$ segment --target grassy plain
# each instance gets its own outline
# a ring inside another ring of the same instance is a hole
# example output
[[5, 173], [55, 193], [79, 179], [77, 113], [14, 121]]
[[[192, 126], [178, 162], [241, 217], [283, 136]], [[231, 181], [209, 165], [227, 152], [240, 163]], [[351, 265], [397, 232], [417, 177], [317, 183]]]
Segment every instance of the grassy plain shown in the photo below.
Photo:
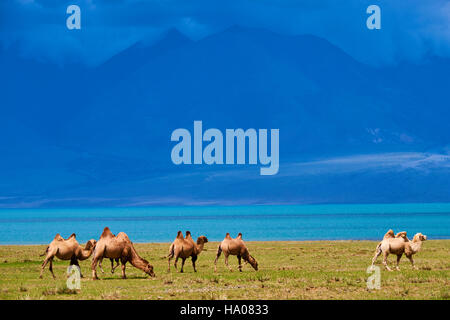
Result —
[[[230, 272], [226, 269], [222, 255], [218, 263], [218, 272], [214, 273], [213, 263], [218, 243], [214, 242], [205, 244], [207, 251], [202, 252], [197, 262], [198, 272], [194, 274], [190, 260], [186, 261], [185, 273], [167, 272], [167, 260], [162, 258], [167, 254], [169, 243], [135, 244], [138, 253], [154, 265], [156, 278], [150, 278], [127, 263], [127, 280], [120, 278], [120, 268], [116, 269], [116, 273], [111, 274], [109, 259], [104, 260], [104, 275], [98, 270], [100, 281], [91, 281], [90, 265], [91, 259], [81, 262], [80, 265], [85, 276], [81, 282], [81, 291], [67, 290], [65, 273], [69, 262], [55, 259], [54, 268], [57, 279], [53, 280], [47, 266], [43, 279], [38, 278], [42, 258], [38, 255], [44, 252], [46, 246], [41, 245], [31, 246], [0, 246], [0, 299], [199, 299], [203, 300], [214, 299], [450, 299], [450, 240], [431, 240], [424, 243], [423, 250], [414, 257], [419, 270], [413, 270], [408, 260], [404, 256], [400, 265], [401, 271], [388, 272], [381, 268], [381, 290], [368, 290], [366, 284], [369, 274], [365, 272], [371, 261], [377, 243], [372, 241], [353, 241], [247, 242], [250, 252], [258, 261], [260, 269], [256, 273], [249, 265], [245, 265], [242, 273], [238, 272], [236, 256], [229, 257], [235, 272]], [[396, 256], [390, 256], [389, 263], [394, 264]], [[381, 267], [381, 256], [376, 264]]]

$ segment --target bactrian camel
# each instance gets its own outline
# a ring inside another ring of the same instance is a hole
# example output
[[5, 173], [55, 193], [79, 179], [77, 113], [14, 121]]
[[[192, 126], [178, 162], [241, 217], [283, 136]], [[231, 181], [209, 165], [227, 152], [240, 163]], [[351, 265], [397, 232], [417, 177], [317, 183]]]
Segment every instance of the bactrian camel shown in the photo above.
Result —
[[53, 260], [55, 256], [62, 260], [70, 260], [70, 265], [75, 265], [79, 267], [78, 260], [84, 260], [88, 259], [91, 255], [96, 244], [96, 240], [92, 239], [87, 242], [84, 250], [77, 241], [75, 233], [73, 233], [69, 238], [65, 239], [58, 233], [53, 240], [46, 249], [45, 253], [40, 256], [46, 256], [41, 267], [40, 278], [42, 278], [43, 272], [48, 262], [49, 264], [49, 269], [52, 274], [53, 278], [55, 278], [55, 274], [53, 272]]
[[239, 267], [239, 271], [242, 272], [241, 258], [246, 262], [248, 262], [257, 272], [258, 268], [258, 264], [255, 258], [250, 255], [248, 250], [242, 238], [242, 233], [238, 234], [237, 238], [233, 239], [228, 232], [224, 240], [220, 243], [214, 263], [215, 265], [215, 273], [217, 270], [217, 262], [222, 252], [223, 252], [225, 259], [225, 263], [231, 272], [232, 270], [228, 263], [228, 255], [236, 255], [238, 259]]
[[[114, 259], [110, 258], [111, 266], [111, 273], [113, 274], [116, 268], [120, 265], [119, 262], [120, 259], [118, 258]], [[99, 260], [98, 265], [101, 270], [102, 273], [104, 273], [103, 267], [102, 266], [103, 258], [102, 256]], [[114, 260], [116, 263], [116, 265], [114, 265]], [[115, 236], [114, 233], [113, 236]]]
[[423, 241], [427, 240], [427, 236], [426, 236], [421, 233], [417, 233], [414, 237], [412, 241], [408, 239], [405, 231], [401, 232], [394, 236], [394, 232], [390, 229], [385, 235], [382, 241], [377, 245], [376, 249], [375, 254], [372, 260], [372, 264], [373, 266], [378, 256], [383, 255], [383, 264], [389, 272], [393, 270], [388, 266], [387, 262], [387, 258], [389, 254], [393, 254], [397, 255], [397, 260], [396, 269], [399, 270], [399, 263], [401, 258], [404, 253], [408, 259], [409, 259], [413, 268], [417, 269], [414, 264], [413, 255], [420, 251], [422, 246]]
[[170, 263], [172, 258], [175, 258], [174, 265], [177, 270], [177, 262], [180, 257], [182, 259], [182, 263], [180, 271], [182, 273], [184, 268], [185, 260], [190, 257], [192, 258], [192, 262], [195, 273], [196, 269], [195, 263], [199, 255], [204, 248], [204, 244], [208, 242], [208, 240], [205, 236], [201, 236], [197, 238], [197, 243], [195, 243], [191, 235], [190, 231], [186, 231], [186, 238], [184, 238], [182, 232], [178, 231], [176, 238], [169, 248], [168, 261], [168, 270], [170, 273]]
[[147, 261], [139, 256], [129, 238], [125, 233], [121, 232], [114, 236], [108, 227], [106, 227], [103, 232], [95, 248], [91, 267], [92, 271], [92, 277], [94, 280], [98, 279], [96, 271], [97, 264], [99, 260], [104, 258], [117, 259], [121, 260], [122, 278], [126, 279], [125, 269], [126, 267], [126, 263], [129, 262], [135, 267], [143, 271], [147, 274], [153, 277], [155, 276], [152, 265]]

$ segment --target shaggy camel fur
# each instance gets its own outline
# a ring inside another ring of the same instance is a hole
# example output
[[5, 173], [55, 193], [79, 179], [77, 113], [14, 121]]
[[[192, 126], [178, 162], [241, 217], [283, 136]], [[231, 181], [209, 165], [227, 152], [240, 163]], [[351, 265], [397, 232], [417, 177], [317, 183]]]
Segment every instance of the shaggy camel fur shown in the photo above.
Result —
[[53, 260], [55, 256], [62, 260], [70, 260], [70, 265], [75, 265], [79, 267], [78, 260], [84, 260], [88, 259], [91, 255], [96, 244], [96, 241], [92, 239], [87, 242], [84, 249], [80, 246], [76, 239], [75, 232], [69, 238], [65, 239], [58, 233], [53, 240], [46, 249], [45, 253], [40, 256], [46, 256], [41, 267], [40, 278], [42, 278], [43, 272], [48, 262], [49, 262], [49, 269], [52, 274], [53, 278], [56, 278], [53, 272]]
[[98, 279], [96, 271], [97, 264], [99, 260], [105, 258], [120, 259], [122, 271], [122, 278], [126, 279], [125, 269], [126, 267], [126, 263], [129, 262], [135, 267], [143, 271], [153, 277], [155, 276], [152, 265], [147, 261], [138, 255], [131, 241], [125, 233], [121, 232], [115, 237], [107, 226], [103, 232], [95, 248], [91, 267], [92, 271], [92, 277], [94, 280]]
[[215, 273], [217, 270], [217, 261], [223, 251], [225, 258], [225, 263], [231, 272], [232, 270], [228, 263], [228, 255], [237, 255], [239, 266], [239, 271], [242, 272], [241, 258], [246, 262], [250, 263], [250, 264], [257, 272], [258, 268], [258, 264], [256, 260], [250, 255], [248, 250], [242, 238], [242, 233], [239, 233], [236, 239], [232, 239], [229, 233], [227, 233], [224, 239], [219, 246], [218, 249], [214, 264], [215, 264]]
[[393, 254], [397, 255], [397, 260], [396, 269], [399, 270], [399, 263], [401, 258], [404, 253], [408, 259], [409, 259], [414, 269], [417, 269], [414, 264], [413, 255], [421, 250], [422, 242], [428, 239], [426, 236], [418, 232], [414, 237], [412, 241], [408, 239], [405, 232], [399, 232], [395, 237], [393, 231], [389, 230], [384, 237], [382, 241], [378, 244], [372, 262], [373, 266], [378, 256], [383, 253], [383, 264], [389, 272], [393, 270], [388, 266], [387, 262], [387, 258], [389, 254]]
[[203, 251], [204, 245], [208, 240], [205, 236], [201, 236], [197, 238], [197, 243], [195, 243], [191, 235], [190, 231], [186, 231], [186, 238], [184, 238], [182, 232], [178, 231], [176, 238], [169, 248], [168, 261], [168, 272], [170, 272], [170, 262], [172, 258], [176, 258], [175, 259], [174, 265], [177, 270], [177, 262], [180, 257], [182, 260], [182, 265], [180, 271], [182, 274], [186, 258], [191, 257], [194, 270], [194, 272], [197, 272], [195, 264], [199, 254]]

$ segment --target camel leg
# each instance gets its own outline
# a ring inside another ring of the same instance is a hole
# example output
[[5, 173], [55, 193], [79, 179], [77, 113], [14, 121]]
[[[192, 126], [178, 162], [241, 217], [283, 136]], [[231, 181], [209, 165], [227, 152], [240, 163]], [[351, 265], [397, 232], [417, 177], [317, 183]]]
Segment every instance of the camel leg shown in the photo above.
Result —
[[41, 265], [41, 270], [39, 278], [43, 279], [41, 278], [43, 278], [43, 274], [45, 267], [49, 261], [51, 259], [47, 256], [44, 260], [42, 266]]
[[116, 268], [119, 267], [119, 259], [116, 259], [116, 264], [114, 267], [114, 259], [111, 258], [110, 261], [111, 259], [111, 273], [113, 274]]
[[237, 259], [238, 259], [239, 271], [242, 272], [242, 271], [241, 256], [239, 255], [238, 254]]
[[184, 271], [183, 270], [186, 258], [182, 258], [182, 263], [180, 272], [183, 273]]
[[388, 252], [384, 252], [383, 255], [383, 264], [386, 268], [388, 271], [392, 271], [392, 269], [388, 266], [387, 262], [387, 258], [389, 254]]
[[372, 267], [375, 263], [375, 262], [380, 255], [381, 255], [382, 251], [380, 248], [377, 248], [374, 256], [372, 260]]
[[175, 255], [175, 257], [174, 266], [177, 272], [178, 272], [177, 266], [178, 258], [179, 260], [179, 255]]
[[122, 264], [121, 266], [122, 272], [122, 278], [125, 279], [126, 279], [125, 268], [126, 270], [126, 260], [124, 259], [121, 260]]
[[396, 270], [400, 271], [399, 265], [401, 257], [402, 257], [402, 254], [398, 254], [397, 257], [397, 259]]
[[410, 255], [406, 257], [410, 260], [410, 261], [413, 268], [413, 269], [417, 270], [417, 268], [414, 263], [413, 257], [414, 256]]
[[194, 272], [197, 272], [196, 268], [195, 263], [198, 257], [195, 255], [192, 256], [192, 261]]
[[52, 261], [55, 256], [57, 252], [57, 250], [47, 251], [46, 257], [43, 262], [41, 268], [41, 270], [39, 278], [41, 279], [43, 278], [43, 274], [45, 267], [46, 266], [48, 262]]
[[217, 272], [217, 262], [222, 252], [222, 250], [220, 246], [219, 246], [216, 256], [214, 263], [215, 267], [214, 268], [214, 272]]
[[56, 280], [56, 277], [53, 271], [53, 259], [52, 257], [49, 261], [50, 265], [49, 263], [49, 269], [52, 274], [54, 280], [55, 278]]
[[101, 271], [101, 273], [105, 273], [104, 272], [102, 265], [103, 258], [102, 256], [99, 260], [98, 265]]
[[91, 267], [92, 271], [92, 279], [94, 280], [98, 280], [96, 269], [98, 261], [99, 261], [99, 258], [95, 257], [94, 257], [92, 261]]
[[231, 267], [229, 266], [228, 262], [228, 258], [229, 254], [226, 252], [224, 252], [224, 256], [225, 264], [229, 269], [231, 273], [233, 271]]

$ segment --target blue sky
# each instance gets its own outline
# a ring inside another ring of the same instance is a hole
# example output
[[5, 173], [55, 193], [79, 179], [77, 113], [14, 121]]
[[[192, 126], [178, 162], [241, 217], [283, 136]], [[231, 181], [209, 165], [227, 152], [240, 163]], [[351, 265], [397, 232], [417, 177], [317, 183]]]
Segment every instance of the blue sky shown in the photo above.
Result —
[[[295, 1], [291, 0], [229, 0], [225, 1], [209, 0], [188, 1], [184, 0], [147, 1], [139, 0], [2, 0], [0, 4], [0, 42], [5, 46], [19, 42], [23, 55], [64, 63], [76, 60], [92, 65], [98, 64], [117, 52], [140, 40], [150, 43], [157, 40], [167, 29], [175, 27], [193, 39], [199, 39], [233, 25], [264, 28], [284, 34], [314, 34], [325, 38], [346, 51], [360, 61], [374, 65], [391, 64], [404, 60], [419, 61], [428, 54], [450, 57], [450, 2], [445, 0], [424, 1], [420, 0], [399, 1], [351, 0], [342, 1], [330, 0]], [[66, 7], [71, 4], [80, 5], [82, 12], [82, 31], [68, 31], [65, 27]], [[365, 27], [366, 9], [369, 4], [378, 4], [382, 11], [382, 30], [370, 31]]]

